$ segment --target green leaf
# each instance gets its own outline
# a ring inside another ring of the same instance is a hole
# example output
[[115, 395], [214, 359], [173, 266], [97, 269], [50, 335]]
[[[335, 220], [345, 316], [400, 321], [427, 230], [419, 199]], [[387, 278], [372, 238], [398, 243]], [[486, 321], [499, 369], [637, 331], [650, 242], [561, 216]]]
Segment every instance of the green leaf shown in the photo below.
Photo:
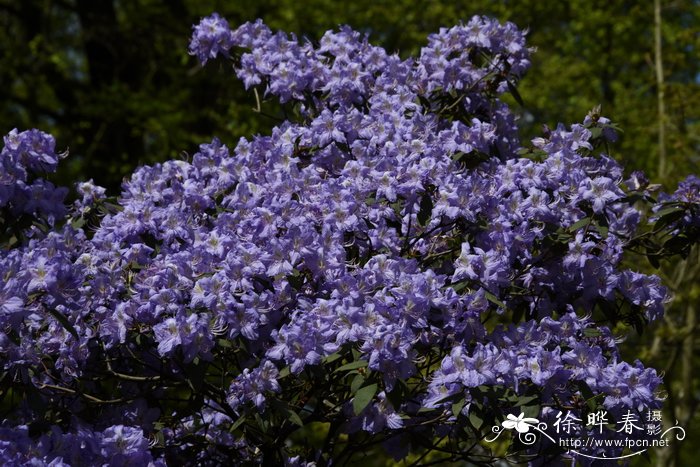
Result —
[[161, 431], [156, 431], [154, 434], [155, 439], [154, 441], [155, 447], [164, 447], [165, 443], [165, 436], [163, 432]]
[[461, 292], [463, 290], [469, 286], [469, 283], [466, 281], [462, 281], [460, 282], [452, 285], [452, 289], [457, 293]]
[[49, 308], [49, 313], [68, 331], [73, 335], [76, 340], [79, 340], [79, 336], [76, 330], [73, 325], [69, 322], [67, 318], [55, 309]]
[[346, 364], [336, 369], [335, 372], [339, 372], [352, 370], [368, 366], [368, 362], [363, 360], [358, 360]]
[[355, 415], [359, 415], [367, 406], [370, 402], [376, 393], [379, 386], [375, 383], [361, 388], [356, 392], [353, 401], [353, 410]]
[[522, 407], [522, 413], [525, 414], [525, 417], [534, 418], [538, 418], [538, 417], [540, 413], [540, 406], [538, 405], [533, 405], [529, 406], [526, 406]]
[[616, 323], [619, 319], [619, 314], [617, 309], [615, 305], [611, 303], [606, 300], [601, 299], [596, 302], [600, 309], [603, 313], [606, 318], [612, 323]]
[[336, 352], [325, 357], [324, 360], [325, 363], [330, 363], [337, 360], [343, 356], [338, 352]]
[[387, 393], [387, 398], [391, 404], [392, 407], [400, 407], [403, 402], [407, 396], [407, 391], [411, 391], [406, 385], [404, 381], [398, 380], [393, 389], [393, 390]]
[[462, 162], [463, 158], [464, 160], [467, 154], [461, 151], [457, 151], [451, 155], [451, 158], [456, 162]]
[[517, 89], [517, 88], [510, 80], [506, 80], [507, 86], [509, 91], [516, 101], [521, 107], [525, 107], [524, 101], [523, 100]]
[[659, 269], [660, 266], [659, 257], [658, 255], [654, 255], [650, 254], [646, 256], [649, 262], [655, 269]]
[[577, 381], [579, 390], [585, 401], [589, 409], [593, 412], [596, 408], [596, 401], [595, 403], [596, 396], [587, 384], [583, 381]]
[[301, 427], [305, 426], [302, 420], [298, 414], [294, 411], [288, 408], [287, 413], [287, 417], [289, 421], [300, 427]]
[[465, 404], [465, 399], [462, 399], [452, 404], [452, 412], [455, 417], [459, 416]]
[[244, 415], [242, 416], [240, 416], [231, 426], [229, 430], [231, 432], [235, 431], [238, 427], [240, 427], [246, 420], [246, 416]]
[[487, 300], [495, 304], [501, 308], [506, 309], [507, 309], [506, 305], [501, 301], [492, 293], [486, 290], [485, 295], [487, 299]]
[[576, 383], [578, 383], [578, 388], [582, 395], [585, 399], [589, 399], [594, 397], [594, 394], [586, 382], [580, 380]]
[[570, 226], [567, 230], [572, 233], [588, 225], [589, 225], [592, 220], [590, 217], [584, 217]]
[[272, 408], [281, 413], [283, 413], [287, 416], [287, 420], [296, 425], [303, 427], [304, 423], [301, 418], [293, 409], [288, 402], [282, 400], [276, 399], [270, 399], [268, 402]]
[[599, 127], [593, 127], [589, 129], [589, 130], [591, 134], [591, 139], [595, 139], [600, 138], [602, 134], [603, 128]]
[[351, 384], [351, 394], [355, 394], [360, 387], [361, 387], [365, 380], [364, 376], [361, 374], [357, 374], [353, 379], [352, 383]]
[[268, 432], [269, 424], [266, 420], [263, 419], [259, 413], [254, 413], [254, 417], [262, 433], [266, 433]]
[[288, 280], [290, 286], [296, 289], [301, 289], [304, 284], [305, 280], [304, 276], [303, 276], [296, 270], [294, 270], [292, 274], [288, 274], [287, 277], [287, 282]]
[[660, 217], [664, 217], [671, 214], [678, 213], [678, 212], [682, 213], [685, 211], [681, 206], [675, 205], [673, 205], [662, 209], [655, 213], [655, 216]]
[[81, 229], [84, 225], [85, 225], [86, 221], [83, 217], [81, 217], [71, 222], [71, 227], [77, 230]]
[[483, 419], [478, 415], [477, 415], [475, 411], [471, 411], [469, 414], [469, 419], [470, 423], [475, 427], [473, 428], [479, 429], [483, 424]]
[[604, 238], [608, 236], [609, 230], [609, 228], [610, 227], [601, 225], [601, 226], [597, 227], [599, 232]]
[[602, 335], [601, 331], [599, 329], [595, 328], [585, 328], [583, 331], [584, 336], [587, 337], [598, 337]]
[[417, 215], [418, 222], [421, 226], [425, 226], [430, 220], [432, 213], [433, 207], [433, 203], [432, 198], [430, 194], [426, 192], [422, 196], [420, 204], [420, 209]]
[[538, 396], [534, 395], [530, 395], [532, 396], [522, 396], [518, 397], [516, 406], [524, 406], [533, 401], [538, 400]]
[[227, 339], [225, 339], [221, 338], [217, 340], [217, 345], [223, 348], [232, 348], [233, 346], [231, 342]]
[[683, 209], [676, 207], [668, 208], [663, 210], [658, 213], [659, 219], [655, 222], [654, 227], [654, 231], [657, 232], [679, 220], [684, 217], [685, 213]]
[[683, 235], [677, 235], [664, 242], [663, 248], [672, 254], [680, 254], [683, 258], [687, 257], [693, 242], [687, 237]]

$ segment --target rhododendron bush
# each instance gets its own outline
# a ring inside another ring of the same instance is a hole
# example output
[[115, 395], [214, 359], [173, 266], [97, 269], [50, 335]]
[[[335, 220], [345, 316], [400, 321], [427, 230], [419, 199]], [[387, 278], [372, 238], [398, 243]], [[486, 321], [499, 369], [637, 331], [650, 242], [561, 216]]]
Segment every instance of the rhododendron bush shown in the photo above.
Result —
[[[498, 96], [517, 93], [517, 83], [530, 64], [522, 31], [482, 17], [432, 35], [418, 57], [402, 59], [368, 43], [367, 38], [347, 28], [327, 32], [317, 44], [269, 29], [260, 20], [232, 30], [216, 13], [195, 26], [189, 50], [203, 63], [218, 57], [232, 62], [236, 75], [264, 106], [267, 100], [278, 99], [286, 116], [268, 135], [251, 137], [230, 148], [215, 139], [189, 158], [138, 168], [115, 198], [90, 182], [78, 183], [76, 201], [65, 202], [67, 192], [44, 179], [60, 160], [52, 137], [37, 130], [10, 132], [4, 139], [0, 193], [3, 250], [0, 259], [0, 352], [2, 356], [0, 454], [3, 465], [104, 465], [341, 464], [374, 452], [398, 459], [466, 460], [488, 464], [500, 456], [543, 463], [580, 456], [545, 441], [488, 445], [484, 440], [507, 416], [525, 413], [551, 425], [565, 410], [581, 420], [603, 409], [612, 423], [631, 413], [639, 416], [662, 405], [662, 379], [654, 369], [621, 359], [612, 327], [639, 330], [662, 315], [668, 295], [659, 278], [625, 268], [620, 261], [627, 250], [643, 254], [655, 263], [672, 255], [686, 255], [700, 228], [700, 179], [690, 176], [674, 194], [655, 196], [641, 173], [628, 175], [607, 153], [617, 128], [596, 110], [578, 124], [558, 127], [529, 142], [520, 142], [513, 112]], [[589, 448], [589, 456], [619, 456], [621, 448]]]

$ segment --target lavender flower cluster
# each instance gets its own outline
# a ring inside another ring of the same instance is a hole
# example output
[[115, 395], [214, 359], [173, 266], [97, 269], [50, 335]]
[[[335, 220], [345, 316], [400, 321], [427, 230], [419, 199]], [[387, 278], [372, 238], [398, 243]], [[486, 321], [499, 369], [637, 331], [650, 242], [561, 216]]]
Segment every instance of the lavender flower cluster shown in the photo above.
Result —
[[[386, 442], [399, 459], [408, 452], [409, 435], [426, 429], [428, 415], [435, 420], [428, 435], [455, 430], [488, 399], [482, 388], [506, 388], [518, 396], [534, 394], [542, 406], [573, 405], [583, 414], [587, 389], [612, 416], [659, 407], [661, 379], [653, 369], [621, 361], [616, 338], [600, 319], [650, 322], [661, 317], [667, 294], [658, 277], [625, 269], [620, 262], [627, 242], [639, 228], [640, 214], [625, 194], [621, 166], [596, 150], [599, 139], [612, 137], [609, 121], [593, 113], [571, 128], [561, 126], [535, 141], [527, 155], [521, 149], [512, 112], [498, 97], [515, 85], [530, 63], [522, 31], [481, 17], [430, 36], [418, 59], [392, 56], [349, 28], [326, 32], [318, 45], [270, 30], [260, 21], [233, 30], [216, 14], [196, 25], [189, 51], [203, 63], [220, 55], [234, 59], [237, 74], [247, 87], [264, 86], [264, 94], [297, 107], [299, 119], [282, 121], [269, 135], [240, 140], [233, 150], [217, 140], [201, 145], [190, 161], [174, 160], [138, 169], [124, 185], [117, 204], [94, 230], [69, 223], [0, 255], [0, 347], [3, 384], [24, 398], [0, 428], [0, 458], [5, 465], [160, 464], [321, 460], [330, 452], [287, 452], [266, 430], [275, 425], [281, 434], [310, 421], [340, 422], [341, 432], [399, 433]], [[26, 170], [55, 168], [54, 139], [37, 131], [9, 134], [2, 152], [7, 171], [3, 203], [27, 210], [15, 201], [26, 181]], [[87, 182], [71, 214], [74, 218], [104, 200], [104, 191]], [[38, 212], [59, 218], [62, 197]], [[509, 410], [506, 401], [491, 399], [494, 409]]]
[[675, 234], [691, 230], [696, 234], [700, 233], [700, 209], [697, 208], [700, 203], [700, 178], [695, 175], [690, 175], [679, 184], [675, 192], [671, 194], [662, 193], [659, 197], [659, 202], [655, 209], [656, 213], [660, 215], [661, 211], [665, 208], [668, 212], [669, 207], [673, 210], [673, 214], [671, 223]]
[[4, 137], [4, 146], [0, 155], [0, 209], [5, 223], [13, 217], [15, 224], [22, 215], [29, 215], [37, 219], [43, 219], [52, 225], [56, 219], [62, 218], [67, 212], [63, 202], [68, 192], [66, 188], [56, 187], [50, 182], [40, 177], [56, 170], [60, 156], [55, 151], [55, 139], [50, 135], [37, 130], [19, 132], [15, 129]]

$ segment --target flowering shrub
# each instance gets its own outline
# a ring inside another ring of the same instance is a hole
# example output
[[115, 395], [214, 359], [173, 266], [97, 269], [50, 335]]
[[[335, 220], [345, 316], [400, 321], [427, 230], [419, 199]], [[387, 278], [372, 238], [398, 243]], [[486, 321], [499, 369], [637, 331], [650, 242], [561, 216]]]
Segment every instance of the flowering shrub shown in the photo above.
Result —
[[[623, 268], [622, 253], [634, 246], [656, 259], [685, 252], [698, 237], [683, 233], [698, 227], [698, 178], [690, 178], [675, 194], [660, 198], [649, 223], [646, 208], [655, 203], [639, 173], [624, 182], [622, 168], [601, 150], [615, 138], [615, 126], [595, 111], [569, 128], [561, 126], [522, 148], [510, 108], [498, 97], [515, 89], [530, 60], [523, 34], [513, 26], [482, 18], [433, 34], [417, 59], [391, 55], [348, 28], [327, 32], [317, 45], [271, 31], [260, 21], [232, 30], [217, 14], [196, 25], [189, 52], [205, 62], [221, 55], [232, 60], [239, 80], [284, 104], [288, 117], [267, 135], [241, 140], [233, 150], [214, 138], [187, 161], [175, 160], [136, 170], [116, 200], [89, 182], [78, 185], [79, 197], [67, 212], [62, 203], [65, 192], [39, 180], [29, 203], [27, 172], [55, 168], [54, 139], [35, 130], [7, 135], [3, 152], [2, 207], [10, 216], [35, 215], [30, 235], [14, 236], [0, 256], [0, 351], [3, 356], [0, 455], [4, 464], [105, 465], [340, 463], [379, 444], [397, 460], [438, 448], [450, 460], [492, 461], [489, 448], [477, 443], [508, 415], [525, 411], [550, 422], [565, 408], [580, 418], [603, 407], [613, 419], [661, 406], [660, 378], [654, 369], [621, 360], [611, 326], [627, 324], [639, 329], [662, 315], [667, 293], [659, 278]], [[525, 459], [543, 451], [561, 457], [563, 451], [539, 445], [514, 447]], [[664, 235], [680, 239], [672, 250], [658, 239]], [[600, 448], [595, 454], [615, 455], [620, 448]], [[14, 222], [3, 214], [6, 233]]]
[[38, 176], [56, 171], [60, 156], [55, 151], [55, 139], [51, 136], [36, 129], [20, 133], [15, 129], [4, 137], [4, 146], [0, 155], [0, 219], [2, 231], [3, 246], [14, 245], [24, 237], [31, 236], [33, 230], [41, 228], [45, 230], [58, 219], [66, 215], [67, 211], [63, 203], [68, 190], [62, 187], [56, 187], [50, 182]]

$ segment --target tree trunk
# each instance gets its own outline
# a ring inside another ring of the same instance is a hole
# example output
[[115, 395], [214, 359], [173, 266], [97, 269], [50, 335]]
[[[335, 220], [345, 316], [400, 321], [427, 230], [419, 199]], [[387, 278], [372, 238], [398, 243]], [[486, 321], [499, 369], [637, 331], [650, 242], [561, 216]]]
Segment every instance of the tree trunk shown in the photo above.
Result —
[[654, 26], [655, 48], [655, 62], [657, 93], [658, 121], [658, 179], [663, 180], [667, 175], [667, 161], [665, 135], [666, 114], [665, 105], [665, 89], [662, 54], [662, 28], [661, 5], [661, 0], [654, 0]]

